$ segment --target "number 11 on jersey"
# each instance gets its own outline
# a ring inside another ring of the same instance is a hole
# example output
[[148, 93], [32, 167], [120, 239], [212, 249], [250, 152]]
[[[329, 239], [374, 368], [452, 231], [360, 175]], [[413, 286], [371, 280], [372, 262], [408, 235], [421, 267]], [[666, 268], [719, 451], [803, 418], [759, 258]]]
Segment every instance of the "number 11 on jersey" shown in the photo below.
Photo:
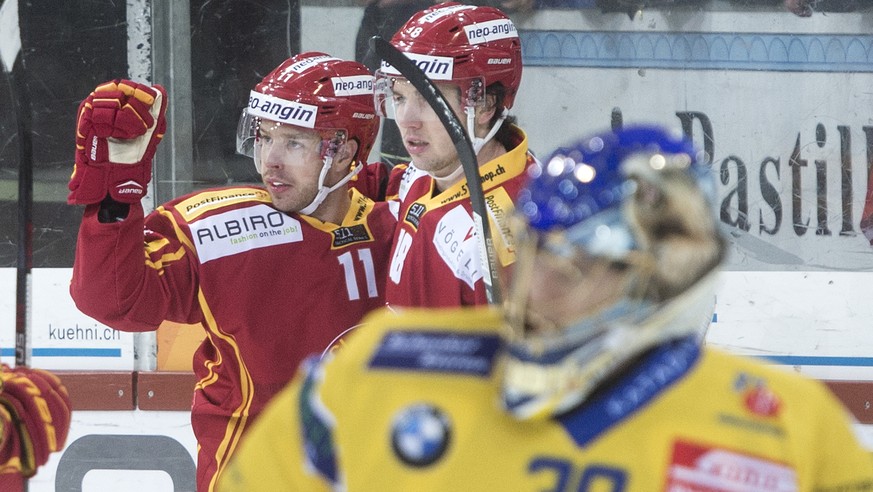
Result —
[[[338, 256], [338, 261], [344, 269], [347, 291], [350, 301], [359, 300], [360, 296], [355, 265], [352, 252], [350, 251]], [[369, 298], [374, 298], [378, 296], [375, 271], [371, 250], [368, 248], [364, 248], [357, 251], [358, 262], [363, 266], [364, 274], [367, 285], [367, 294]]]

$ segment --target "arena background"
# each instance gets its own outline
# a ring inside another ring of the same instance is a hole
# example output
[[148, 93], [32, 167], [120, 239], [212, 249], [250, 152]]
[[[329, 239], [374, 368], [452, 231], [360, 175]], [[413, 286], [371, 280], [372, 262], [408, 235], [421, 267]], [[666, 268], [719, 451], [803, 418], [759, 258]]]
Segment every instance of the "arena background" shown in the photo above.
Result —
[[[861, 226], [864, 209], [871, 206], [870, 174], [873, 158], [873, 10], [849, 1], [819, 1], [817, 6], [831, 10], [803, 18], [783, 10], [780, 0], [659, 1], [660, 6], [625, 12], [593, 7], [511, 14], [522, 36], [525, 71], [514, 111], [529, 136], [532, 150], [541, 156], [576, 135], [638, 121], [660, 122], [690, 132], [719, 174], [720, 218], [732, 237], [732, 252], [706, 342], [827, 381], [859, 420], [858, 432], [873, 450], [873, 302], [873, 249]], [[192, 490], [195, 449], [187, 414], [192, 391], [191, 352], [204, 335], [199, 327], [165, 324], [157, 333], [133, 335], [114, 331], [77, 312], [69, 298], [68, 287], [81, 208], [66, 206], [66, 183], [72, 167], [74, 121], [77, 104], [96, 83], [118, 76], [164, 84], [171, 91], [170, 127], [155, 164], [156, 176], [148, 200], [151, 206], [198, 188], [258, 180], [251, 163], [233, 152], [235, 124], [250, 87], [290, 53], [313, 49], [352, 59], [364, 7], [355, 2], [222, 1], [32, 2], [5, 0], [0, 7], [0, 51], [11, 49], [17, 25], [34, 127], [34, 236], [32, 318], [33, 365], [60, 371], [70, 386], [76, 410], [68, 446], [31, 480], [31, 490]], [[0, 93], [0, 280], [0, 360], [12, 364], [14, 355], [18, 150], [13, 101], [21, 100], [9, 83]], [[243, 286], [259, 279], [227, 279]]]

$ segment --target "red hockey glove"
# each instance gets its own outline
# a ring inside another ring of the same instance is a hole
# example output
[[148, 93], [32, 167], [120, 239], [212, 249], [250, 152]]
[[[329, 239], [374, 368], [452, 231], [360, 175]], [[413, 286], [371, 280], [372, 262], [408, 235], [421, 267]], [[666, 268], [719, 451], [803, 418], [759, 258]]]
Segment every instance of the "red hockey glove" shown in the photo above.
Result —
[[12, 417], [12, 422], [3, 422], [7, 425], [11, 424], [13, 432], [21, 444], [21, 473], [27, 477], [34, 475], [38, 467], [46, 463], [50, 454], [63, 448], [69, 431], [71, 416], [71, 407], [69, 397], [59, 378], [47, 371], [22, 367], [11, 369], [4, 364], [0, 373], [0, 406]]
[[100, 202], [108, 195], [116, 201], [123, 203], [135, 203], [145, 196], [151, 176], [152, 160], [158, 144], [166, 130], [166, 93], [162, 86], [156, 85], [152, 87], [127, 80], [114, 80], [98, 86], [79, 106], [76, 135], [75, 167], [69, 185], [70, 193], [67, 200], [69, 204], [85, 205]]

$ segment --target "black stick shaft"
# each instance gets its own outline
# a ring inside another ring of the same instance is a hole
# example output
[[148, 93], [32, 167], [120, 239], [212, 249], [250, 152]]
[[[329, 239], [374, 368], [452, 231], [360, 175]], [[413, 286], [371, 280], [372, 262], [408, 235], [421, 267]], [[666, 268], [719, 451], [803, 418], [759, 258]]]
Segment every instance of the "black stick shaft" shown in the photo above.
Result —
[[15, 362], [16, 366], [28, 366], [30, 362], [31, 280], [33, 244], [33, 161], [31, 106], [24, 77], [23, 56], [18, 56], [13, 66], [12, 73], [6, 77], [11, 78], [10, 86], [16, 118], [19, 149], [18, 200], [17, 206], [18, 218], [18, 244], [16, 290]]

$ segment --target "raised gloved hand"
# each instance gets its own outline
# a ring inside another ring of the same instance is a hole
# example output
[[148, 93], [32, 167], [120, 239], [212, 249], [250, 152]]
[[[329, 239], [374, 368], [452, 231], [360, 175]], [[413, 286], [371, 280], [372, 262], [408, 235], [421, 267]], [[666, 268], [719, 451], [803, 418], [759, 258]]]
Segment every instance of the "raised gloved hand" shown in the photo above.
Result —
[[[5, 466], [20, 467], [19, 471], [26, 477], [34, 475], [38, 467], [46, 463], [50, 453], [61, 450], [66, 442], [71, 420], [71, 403], [66, 389], [57, 376], [45, 370], [22, 367], [10, 368], [4, 364], [0, 370], [0, 415], [10, 418], [1, 425], [12, 432], [3, 432], [10, 441], [4, 444], [1, 454]], [[6, 427], [11, 424], [12, 428]]]
[[69, 204], [86, 205], [100, 202], [108, 195], [119, 203], [135, 203], [145, 196], [151, 176], [152, 160], [158, 144], [166, 130], [166, 92], [160, 85], [150, 86], [126, 80], [117, 79], [98, 86], [79, 106], [76, 134], [76, 146], [75, 167], [69, 185], [70, 193], [67, 200]]

